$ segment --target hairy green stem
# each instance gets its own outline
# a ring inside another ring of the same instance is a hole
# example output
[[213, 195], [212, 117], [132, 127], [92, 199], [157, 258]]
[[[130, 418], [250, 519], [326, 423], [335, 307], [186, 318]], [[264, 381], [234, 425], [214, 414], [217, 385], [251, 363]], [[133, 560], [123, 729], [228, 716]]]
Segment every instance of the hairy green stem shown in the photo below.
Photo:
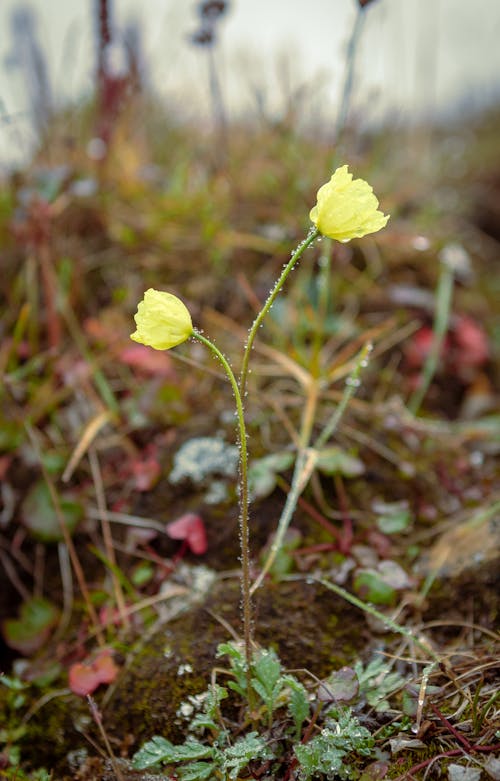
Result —
[[321, 233], [316, 228], [312, 228], [305, 240], [301, 242], [293, 253], [289, 262], [284, 268], [282, 273], [276, 282], [270, 293], [263, 307], [254, 321], [249, 331], [248, 339], [245, 348], [240, 376], [240, 381], [239, 385], [241, 396], [244, 397], [246, 392], [246, 386], [250, 356], [254, 341], [258, 330], [264, 318], [270, 309], [286, 280], [289, 274], [307, 247], [309, 247]]
[[198, 331], [194, 329], [193, 336], [205, 345], [216, 357], [223, 367], [231, 384], [236, 404], [239, 436], [239, 479], [240, 493], [239, 497], [240, 513], [239, 517], [242, 573], [241, 587], [242, 599], [243, 632], [245, 651], [248, 697], [251, 710], [252, 697], [251, 676], [250, 668], [252, 656], [252, 612], [250, 590], [250, 562], [249, 539], [248, 510], [248, 468], [247, 439], [242, 397], [233, 372], [227, 360], [220, 350], [208, 339]]

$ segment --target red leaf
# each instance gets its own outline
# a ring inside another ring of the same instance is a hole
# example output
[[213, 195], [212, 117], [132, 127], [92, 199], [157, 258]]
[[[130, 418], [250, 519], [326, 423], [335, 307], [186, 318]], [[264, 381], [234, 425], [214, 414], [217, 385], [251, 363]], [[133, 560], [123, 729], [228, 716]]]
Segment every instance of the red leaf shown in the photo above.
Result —
[[166, 530], [167, 534], [173, 539], [185, 541], [194, 554], [201, 555], [205, 553], [208, 547], [205, 527], [201, 517], [193, 513], [187, 513], [167, 525]]
[[118, 674], [119, 670], [115, 664], [112, 657], [112, 653], [110, 649], [102, 649], [97, 655], [92, 665], [99, 677], [99, 682], [108, 684], [114, 681]]
[[93, 693], [100, 684], [108, 684], [114, 681], [119, 671], [112, 658], [112, 651], [109, 649], [101, 649], [90, 663], [78, 663], [74, 664], [70, 667], [68, 675], [69, 681], [69, 686], [72, 692], [81, 696], [86, 696]]
[[478, 367], [485, 363], [489, 358], [490, 352], [487, 337], [483, 329], [471, 318], [467, 316], [460, 316], [457, 321], [453, 331], [454, 342], [457, 349], [457, 353], [456, 362], [459, 367]]
[[101, 682], [98, 673], [90, 666], [80, 663], [76, 663], [71, 666], [69, 670], [69, 687], [73, 693], [81, 696], [85, 696], [94, 692]]
[[[431, 350], [434, 340], [434, 334], [432, 329], [428, 326], [424, 326], [417, 331], [405, 347], [405, 356], [408, 366], [412, 369], [420, 369], [424, 364]], [[441, 348], [441, 357], [447, 350], [449, 345], [447, 337]]]
[[127, 365], [147, 375], [162, 377], [173, 377], [175, 373], [173, 367], [172, 359], [166, 352], [162, 351], [152, 350], [146, 346], [137, 344], [126, 347], [120, 351], [118, 358]]

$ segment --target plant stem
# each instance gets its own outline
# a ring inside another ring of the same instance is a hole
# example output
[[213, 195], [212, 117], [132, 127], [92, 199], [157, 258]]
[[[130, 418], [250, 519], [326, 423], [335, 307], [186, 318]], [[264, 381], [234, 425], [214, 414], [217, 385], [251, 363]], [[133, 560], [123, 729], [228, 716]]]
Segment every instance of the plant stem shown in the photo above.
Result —
[[198, 331], [194, 330], [192, 335], [210, 349], [222, 365], [230, 381], [235, 399], [238, 422], [239, 438], [239, 479], [240, 493], [239, 498], [240, 512], [239, 516], [242, 576], [241, 584], [243, 629], [245, 652], [248, 695], [250, 710], [253, 697], [251, 683], [252, 635], [252, 629], [251, 625], [252, 615], [250, 588], [250, 561], [248, 515], [248, 471], [247, 438], [243, 407], [241, 394], [233, 372], [227, 360], [220, 350], [208, 339]]
[[402, 626], [387, 616], [377, 610], [373, 605], [366, 603], [357, 597], [336, 584], [321, 578], [314, 578], [314, 580], [352, 604], [383, 623], [384, 625], [415, 643], [424, 653], [431, 657], [438, 666], [441, 660], [428, 644], [414, 635], [412, 631]]
[[353, 370], [347, 378], [343, 395], [340, 402], [331, 417], [314, 444], [315, 449], [320, 449], [324, 447], [336, 429], [345, 411], [350, 400], [360, 385], [360, 376], [361, 371], [367, 364], [369, 355], [373, 348], [371, 343], [367, 342], [361, 350], [359, 354]]
[[271, 291], [263, 307], [254, 321], [249, 331], [248, 339], [245, 348], [240, 376], [239, 388], [240, 388], [241, 397], [245, 398], [249, 360], [256, 334], [266, 314], [267, 314], [284, 284], [289, 274], [307, 247], [311, 245], [320, 234], [317, 228], [312, 227], [306, 239], [301, 242], [293, 253], [290, 260], [279, 277]]
[[424, 366], [420, 383], [412, 395], [408, 404], [408, 408], [412, 414], [416, 415], [428, 390], [436, 371], [444, 339], [448, 328], [454, 282], [454, 271], [447, 263], [443, 263], [436, 293], [436, 307], [435, 318], [433, 327], [434, 337], [431, 348]]
[[299, 441], [299, 450], [295, 464], [291, 487], [286, 500], [270, 550], [260, 574], [252, 585], [251, 590], [252, 595], [259, 588], [274, 562], [277, 555], [283, 544], [285, 535], [301, 494], [307, 484], [316, 464], [316, 452], [308, 448], [314, 423], [319, 395], [319, 385], [312, 377], [302, 419]]
[[341, 97], [341, 101], [334, 129], [334, 143], [339, 146], [343, 132], [345, 128], [349, 109], [352, 92], [354, 77], [354, 68], [357, 51], [365, 19], [365, 8], [360, 6], [357, 10], [346, 53], [346, 68]]
[[317, 277], [318, 303], [318, 311], [317, 313], [318, 323], [313, 335], [311, 364], [313, 373], [316, 377], [319, 373], [320, 365], [320, 353], [325, 337], [325, 331], [319, 327], [319, 323], [324, 324], [328, 314], [330, 291], [331, 258], [333, 241], [324, 237], [322, 251], [318, 260], [319, 270]]
[[359, 376], [362, 370], [366, 365], [368, 356], [372, 349], [371, 343], [367, 343], [360, 352], [354, 368], [347, 379], [344, 394], [332, 417], [314, 444], [314, 449], [309, 446], [318, 402], [320, 385], [316, 380], [311, 379], [303, 415], [299, 440], [299, 447], [290, 489], [270, 550], [260, 574], [251, 587], [252, 594], [259, 588], [274, 562], [279, 551], [283, 544], [287, 530], [301, 494], [308, 482], [316, 466], [318, 451], [324, 446], [335, 430], [351, 398], [359, 386]]

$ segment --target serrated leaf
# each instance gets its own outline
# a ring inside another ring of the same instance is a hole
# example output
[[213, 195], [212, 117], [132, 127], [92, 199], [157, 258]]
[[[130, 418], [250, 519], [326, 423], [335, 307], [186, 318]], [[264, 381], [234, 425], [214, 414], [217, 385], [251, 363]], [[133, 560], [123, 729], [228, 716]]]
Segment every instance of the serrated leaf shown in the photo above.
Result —
[[175, 745], [166, 739], [160, 736], [154, 736], [151, 740], [147, 741], [134, 756], [132, 762], [135, 769], [144, 769], [162, 763], [175, 763], [192, 760], [210, 758], [213, 756], [213, 749], [197, 741], [189, 740], [185, 743], [180, 745]]
[[261, 651], [255, 659], [252, 665], [254, 674], [263, 685], [268, 693], [271, 693], [273, 688], [281, 675], [281, 664], [275, 652], [271, 649]]
[[283, 676], [283, 683], [289, 687], [291, 691], [288, 705], [288, 709], [294, 722], [295, 730], [295, 735], [296, 741], [300, 739], [303, 724], [309, 714], [310, 708], [309, 700], [307, 692], [304, 686], [292, 676]]
[[177, 776], [183, 781], [204, 781], [214, 776], [215, 776], [214, 769], [214, 762], [192, 762], [185, 766], [180, 768], [176, 772]]
[[263, 737], [254, 732], [252, 732], [237, 741], [234, 745], [229, 747], [224, 750], [222, 758], [222, 770], [229, 773], [229, 777], [234, 781], [238, 776], [241, 770], [246, 767], [251, 760], [256, 759], [263, 760], [272, 758], [272, 754]]
[[246, 693], [246, 660], [243, 651], [233, 643], [223, 643], [218, 645], [216, 656], [228, 655], [230, 658], [230, 668], [236, 678], [236, 682], [232, 681], [228, 682], [228, 687], [245, 697]]
[[135, 769], [144, 769], [158, 765], [162, 762], [167, 760], [165, 758], [174, 747], [171, 742], [161, 736], [155, 736], [148, 741], [133, 755], [132, 764]]

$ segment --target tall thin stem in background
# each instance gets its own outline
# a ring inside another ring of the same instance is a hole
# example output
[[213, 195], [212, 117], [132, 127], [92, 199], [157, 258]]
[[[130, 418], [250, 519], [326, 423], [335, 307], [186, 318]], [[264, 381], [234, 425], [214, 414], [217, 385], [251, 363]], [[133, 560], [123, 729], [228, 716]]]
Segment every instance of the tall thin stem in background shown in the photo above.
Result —
[[365, 19], [365, 11], [363, 5], [359, 5], [356, 12], [354, 23], [349, 40], [346, 53], [346, 66], [339, 110], [334, 127], [334, 142], [337, 147], [341, 140], [343, 132], [345, 128], [352, 94], [354, 79], [354, 70], [357, 51]]

